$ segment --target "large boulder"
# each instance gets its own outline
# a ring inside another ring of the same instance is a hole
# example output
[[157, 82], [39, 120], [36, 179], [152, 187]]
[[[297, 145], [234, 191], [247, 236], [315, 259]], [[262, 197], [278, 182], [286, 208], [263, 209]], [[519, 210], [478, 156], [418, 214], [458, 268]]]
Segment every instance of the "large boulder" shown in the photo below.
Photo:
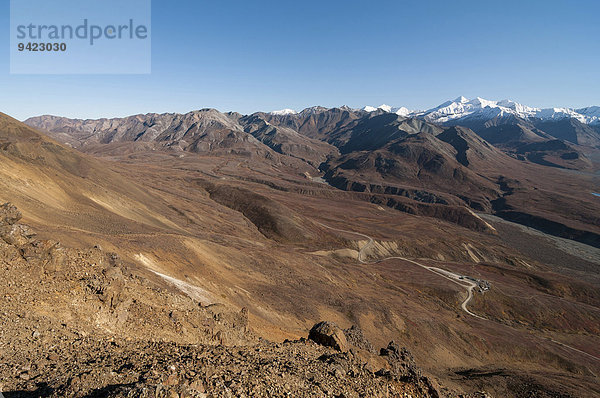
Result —
[[6, 204], [0, 205], [0, 226], [11, 225], [17, 223], [22, 217], [22, 215], [18, 209], [13, 205], [9, 203], [4, 203]]
[[342, 352], [347, 352], [349, 348], [348, 343], [343, 330], [338, 327], [335, 323], [323, 321], [314, 325], [309, 334], [308, 338], [313, 341], [321, 345], [334, 348], [335, 349]]

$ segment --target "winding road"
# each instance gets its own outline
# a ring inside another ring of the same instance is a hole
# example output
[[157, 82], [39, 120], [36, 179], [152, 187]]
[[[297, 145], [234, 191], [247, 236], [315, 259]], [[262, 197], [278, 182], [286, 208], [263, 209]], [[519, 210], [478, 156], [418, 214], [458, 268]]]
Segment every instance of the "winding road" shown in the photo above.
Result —
[[[356, 235], [367, 239], [369, 241], [363, 247], [359, 249], [358, 256], [358, 261], [363, 264], [375, 264], [392, 259], [396, 259], [411, 263], [425, 269], [458, 285], [466, 289], [468, 295], [461, 305], [462, 310], [471, 316], [478, 319], [489, 321], [489, 319], [480, 316], [470, 311], [467, 306], [473, 297], [473, 291], [478, 285], [465, 277], [450, 271], [442, 269], [437, 267], [427, 266], [412, 260], [403, 257], [393, 256], [384, 258], [370, 262], [364, 261], [364, 253], [370, 246], [374, 245], [374, 239], [367, 235], [351, 231], [334, 228], [320, 222], [314, 221], [317, 224], [334, 231]], [[571, 346], [560, 342], [550, 338], [545, 338], [549, 341], [560, 346], [586, 356], [600, 362], [600, 358]]]
[[367, 244], [360, 248], [358, 254], [358, 261], [363, 264], [377, 264], [389, 260], [396, 259], [411, 263], [429, 271], [454, 283], [466, 289], [467, 296], [461, 305], [462, 310], [471, 316], [483, 320], [488, 320], [476, 314], [475, 314], [469, 310], [467, 306], [473, 297], [473, 289], [479, 286], [474, 282], [467, 279], [463, 276], [437, 267], [427, 266], [404, 257], [394, 256], [384, 258], [370, 262], [364, 261], [364, 254], [366, 250], [374, 244], [374, 239], [370, 236], [352, 231], [345, 230], [334, 228], [322, 223], [314, 221], [319, 225], [331, 230], [344, 233], [356, 235], [364, 238], [368, 240]]

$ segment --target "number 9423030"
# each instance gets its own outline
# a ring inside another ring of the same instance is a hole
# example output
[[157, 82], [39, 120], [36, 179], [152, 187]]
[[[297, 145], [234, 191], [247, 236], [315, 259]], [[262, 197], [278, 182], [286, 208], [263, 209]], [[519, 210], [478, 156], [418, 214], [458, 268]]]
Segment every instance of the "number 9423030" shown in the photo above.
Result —
[[18, 46], [18, 51], [41, 52], [64, 52], [68, 49], [66, 43], [18, 43], [17, 48]]

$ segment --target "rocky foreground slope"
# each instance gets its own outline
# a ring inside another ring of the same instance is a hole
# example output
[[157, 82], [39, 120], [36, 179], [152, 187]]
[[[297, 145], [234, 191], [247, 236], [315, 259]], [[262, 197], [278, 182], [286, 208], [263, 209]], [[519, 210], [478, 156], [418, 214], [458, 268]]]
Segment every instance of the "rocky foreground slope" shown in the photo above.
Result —
[[22, 215], [13, 205], [0, 205], [0, 279], [5, 282], [0, 285], [0, 391], [7, 397], [218, 397], [271, 396], [318, 397], [438, 397], [442, 394], [416, 367], [409, 352], [393, 343], [377, 352], [356, 327], [343, 331], [328, 322], [318, 325], [310, 332], [310, 338], [276, 344], [255, 337], [248, 322], [248, 310], [235, 311], [220, 305], [204, 306], [166, 284], [160, 279], [124, 264], [115, 254], [106, 253], [97, 247], [85, 251], [66, 248], [55, 242], [38, 240], [28, 227], [18, 223]]

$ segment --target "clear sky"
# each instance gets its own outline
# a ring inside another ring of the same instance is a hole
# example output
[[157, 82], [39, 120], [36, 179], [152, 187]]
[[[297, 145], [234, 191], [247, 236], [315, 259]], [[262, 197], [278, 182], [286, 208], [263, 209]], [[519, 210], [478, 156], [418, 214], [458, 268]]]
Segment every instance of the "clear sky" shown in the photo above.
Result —
[[183, 112], [208, 107], [245, 113], [290, 108], [299, 110], [312, 105], [357, 107], [385, 104], [423, 110], [459, 96], [499, 99], [509, 98], [528, 105], [541, 107], [560, 106], [579, 107], [600, 104], [600, 1], [521, 0], [517, 1], [356, 1], [352, 0], [252, 1], [153, 0], [152, 5], [152, 74], [145, 75], [9, 75], [9, 0], [0, 0], [0, 49], [0, 111], [21, 119], [38, 114], [53, 114], [71, 117], [111, 117], [150, 112]]

